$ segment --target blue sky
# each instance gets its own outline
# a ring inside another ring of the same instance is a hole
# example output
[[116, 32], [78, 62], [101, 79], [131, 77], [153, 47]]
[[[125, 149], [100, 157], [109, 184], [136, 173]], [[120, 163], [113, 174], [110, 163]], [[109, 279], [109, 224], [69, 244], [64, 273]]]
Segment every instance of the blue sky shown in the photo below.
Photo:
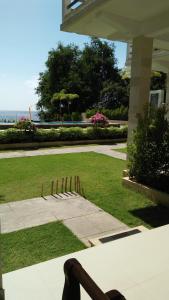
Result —
[[[23, 0], [0, 0], [0, 110], [27, 110], [30, 105], [34, 108], [37, 101], [37, 96], [34, 91], [37, 84], [38, 73], [45, 69], [45, 63], [49, 50], [57, 46], [58, 40], [66, 44], [73, 42], [82, 47], [84, 42], [88, 41], [87, 37], [69, 33], [60, 32], [61, 14], [61, 5], [62, 0], [31, 0], [27, 1]], [[116, 56], [118, 60], [118, 64], [120, 68], [124, 66], [126, 51], [126, 45], [123, 43], [115, 43], [116, 47]]]

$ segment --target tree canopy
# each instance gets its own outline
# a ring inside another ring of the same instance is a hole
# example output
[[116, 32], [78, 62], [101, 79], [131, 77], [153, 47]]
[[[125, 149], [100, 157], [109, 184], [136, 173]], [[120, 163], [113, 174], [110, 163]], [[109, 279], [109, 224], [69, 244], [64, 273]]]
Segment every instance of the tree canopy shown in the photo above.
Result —
[[[90, 42], [85, 44], [82, 50], [77, 45], [71, 44], [65, 46], [60, 42], [57, 47], [49, 52], [45, 71], [39, 74], [39, 81], [36, 91], [39, 97], [37, 108], [40, 112], [40, 115], [44, 117], [46, 115], [51, 119], [61, 112], [81, 112], [85, 111], [89, 108], [105, 108], [114, 109], [119, 107], [122, 105], [126, 107], [128, 106], [129, 98], [129, 90], [130, 78], [118, 69], [115, 54], [115, 44], [95, 38], [91, 38]], [[163, 88], [165, 84], [165, 78], [164, 74], [158, 72], [158, 74], [153, 74], [152, 78], [151, 87], [153, 89]], [[70, 107], [62, 102], [71, 101]], [[62, 103], [62, 110], [59, 108]]]
[[[115, 96], [110, 93], [106, 94], [106, 101], [111, 102], [110, 106], [113, 108], [118, 106], [120, 102], [120, 94], [119, 90], [121, 85], [122, 78], [117, 67], [117, 61], [115, 57], [115, 48], [113, 43], [109, 43], [96, 38], [92, 38], [89, 43], [84, 44], [84, 48], [81, 51], [78, 46], [72, 44], [65, 46], [59, 43], [56, 49], [52, 49], [49, 53], [46, 63], [46, 70], [39, 75], [39, 83], [36, 91], [39, 97], [39, 100], [36, 107], [44, 114], [45, 111], [51, 114], [51, 115], [57, 113], [59, 109], [58, 104], [56, 105], [57, 100], [63, 98], [66, 100], [67, 96], [65, 95], [69, 95], [69, 101], [71, 97], [76, 98], [78, 94], [78, 110], [83, 111], [89, 108], [96, 107], [100, 103], [105, 101], [105, 87], [109, 88], [113, 87]], [[124, 85], [122, 93], [125, 93], [126, 100], [123, 102], [128, 103], [128, 96]], [[72, 103], [72, 109], [76, 110], [75, 103]], [[67, 92], [63, 92], [64, 89]]]

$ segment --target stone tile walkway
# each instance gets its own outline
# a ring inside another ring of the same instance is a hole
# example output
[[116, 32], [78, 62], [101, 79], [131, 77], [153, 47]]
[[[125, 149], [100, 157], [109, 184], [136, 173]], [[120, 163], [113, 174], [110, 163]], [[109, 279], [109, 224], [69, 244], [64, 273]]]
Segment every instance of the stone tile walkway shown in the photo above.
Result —
[[61, 149], [55, 148], [42, 149], [34, 150], [22, 150], [6, 152], [0, 152], [0, 159], [8, 158], [27, 157], [36, 156], [47, 155], [64, 154], [71, 153], [92, 152], [100, 153], [106, 155], [124, 160], [126, 160], [126, 154], [115, 151], [112, 150], [115, 149], [127, 147], [125, 143], [119, 143], [121, 144], [109, 145], [101, 145], [91, 146], [93, 145], [84, 146], [60, 148]]
[[28, 200], [18, 201], [0, 205], [0, 209], [1, 229], [2, 233], [11, 232], [44, 224], [54, 221], [61, 221], [80, 239], [87, 245], [90, 238], [99, 236], [105, 234], [113, 233], [119, 231], [129, 228], [124, 224], [89, 201], [82, 197], [77, 194], [73, 194], [66, 196], [62, 194], [62, 198], [57, 195], [45, 197], [45, 199], [40, 197]]

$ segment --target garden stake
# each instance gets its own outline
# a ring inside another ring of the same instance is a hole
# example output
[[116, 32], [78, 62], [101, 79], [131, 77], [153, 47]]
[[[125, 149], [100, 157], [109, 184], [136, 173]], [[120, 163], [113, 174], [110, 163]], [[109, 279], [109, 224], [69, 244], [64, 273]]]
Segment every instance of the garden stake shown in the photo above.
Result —
[[84, 188], [82, 188], [82, 196], [85, 198]]
[[76, 175], [74, 178], [75, 191], [76, 193], [77, 189], [77, 186]]
[[70, 177], [70, 193], [72, 190], [72, 177]]
[[77, 176], [77, 193], [79, 193], [80, 181], [79, 176]]
[[62, 178], [61, 193], [63, 193], [64, 185], [64, 178]]
[[67, 192], [67, 184], [68, 178], [66, 176], [65, 183], [65, 192]]
[[51, 184], [51, 195], [55, 194], [54, 193], [54, 181], [52, 181]]
[[79, 193], [81, 196], [81, 187], [80, 176], [79, 179]]
[[58, 194], [58, 186], [59, 182], [57, 178], [56, 183], [56, 194]]
[[41, 197], [45, 196], [44, 195], [44, 186], [42, 182], [41, 193]]
[[76, 178], [76, 191], [78, 194], [78, 175]]

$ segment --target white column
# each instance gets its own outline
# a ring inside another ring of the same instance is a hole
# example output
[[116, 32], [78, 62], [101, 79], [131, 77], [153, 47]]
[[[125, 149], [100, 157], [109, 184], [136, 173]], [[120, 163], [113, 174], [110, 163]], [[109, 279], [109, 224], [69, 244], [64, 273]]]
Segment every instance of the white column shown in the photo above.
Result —
[[166, 82], [166, 107], [168, 111], [167, 114], [167, 118], [169, 121], [169, 72], [167, 73]]
[[133, 39], [132, 57], [131, 70], [131, 77], [130, 92], [129, 111], [128, 134], [128, 143], [132, 142], [132, 134], [133, 130], [137, 127], [137, 121], [138, 123], [137, 114], [144, 114], [144, 108], [149, 101], [150, 85], [152, 62], [153, 40], [154, 39], [141, 36]]

